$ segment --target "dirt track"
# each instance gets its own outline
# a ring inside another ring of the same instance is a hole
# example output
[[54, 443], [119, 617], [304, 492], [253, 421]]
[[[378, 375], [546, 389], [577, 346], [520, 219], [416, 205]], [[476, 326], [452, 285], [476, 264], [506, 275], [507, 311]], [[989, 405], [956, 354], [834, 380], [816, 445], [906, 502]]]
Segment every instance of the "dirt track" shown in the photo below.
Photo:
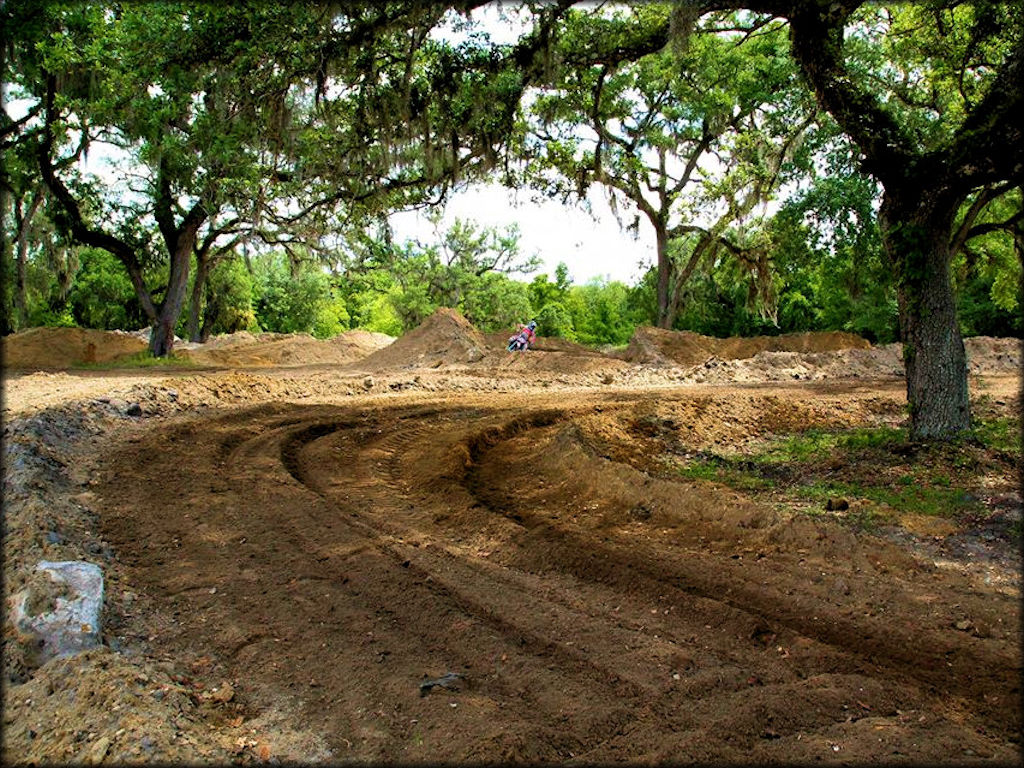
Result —
[[[896, 514], [891, 525], [868, 535], [851, 522], [876, 502], [852, 497], [847, 523], [817, 503], [731, 489], [683, 472], [702, 457], [756, 451], [762, 443], [817, 428], [894, 427], [906, 422], [899, 350], [849, 348], [850, 340], [833, 333], [770, 341], [728, 342], [646, 331], [619, 357], [550, 339], [526, 356], [512, 357], [450, 310], [440, 310], [419, 329], [393, 342], [358, 334], [324, 343], [306, 338], [222, 339], [198, 352], [224, 366], [186, 371], [73, 370], [81, 355], [107, 356], [103, 335], [29, 333], [3, 343], [34, 363], [5, 378], [5, 576], [8, 595], [22, 588], [38, 560], [86, 560], [102, 565], [106, 584], [102, 647], [33, 668], [21, 640], [5, 643], [4, 760], [11, 762], [299, 762], [610, 761], [1014, 763], [1020, 759], [1020, 557], [1009, 527], [1020, 520], [1020, 495], [1008, 471], [1020, 451], [952, 452], [953, 459], [980, 462], [968, 472], [976, 516]], [[974, 339], [969, 347], [973, 408], [1005, 423], [1020, 419], [1020, 340]], [[889, 468], [825, 458], [814, 468], [843, 480], [922, 468], [892, 453]], [[453, 688], [420, 686], [450, 673]]]
[[[656, 461], [656, 440], [640, 428], [650, 414], [676, 414], [692, 444], [730, 437], [721, 412], [732, 413], [737, 434], [759, 419], [779, 422], [798, 410], [805, 422], [867, 421], [900, 408], [902, 382], [883, 383], [533, 394], [398, 395], [346, 405], [264, 404], [205, 417], [183, 416], [133, 436], [103, 460], [106, 471], [95, 490], [104, 533], [127, 568], [127, 579], [153, 603], [152, 647], [230, 683], [249, 713], [271, 708], [288, 713], [308, 741], [271, 745], [286, 759], [401, 761], [509, 760], [866, 761], [1018, 758], [1020, 649], [1018, 595], [979, 586], [957, 569], [943, 568], [873, 537], [857, 537], [840, 526], [787, 517], [711, 484], [683, 481]], [[463, 675], [458, 692], [439, 687], [421, 697], [418, 683], [450, 672]], [[986, 631], [971, 635], [952, 626], [963, 617]]]

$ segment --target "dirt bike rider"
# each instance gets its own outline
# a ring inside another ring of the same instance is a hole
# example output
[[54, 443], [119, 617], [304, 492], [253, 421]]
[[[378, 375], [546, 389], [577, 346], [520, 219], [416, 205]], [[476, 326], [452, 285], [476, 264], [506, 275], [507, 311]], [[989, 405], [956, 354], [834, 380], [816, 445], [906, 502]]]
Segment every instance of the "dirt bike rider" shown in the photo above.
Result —
[[510, 352], [519, 350], [525, 352], [535, 340], [537, 324], [535, 320], [532, 320], [526, 325], [519, 324], [517, 331], [509, 340], [508, 349]]

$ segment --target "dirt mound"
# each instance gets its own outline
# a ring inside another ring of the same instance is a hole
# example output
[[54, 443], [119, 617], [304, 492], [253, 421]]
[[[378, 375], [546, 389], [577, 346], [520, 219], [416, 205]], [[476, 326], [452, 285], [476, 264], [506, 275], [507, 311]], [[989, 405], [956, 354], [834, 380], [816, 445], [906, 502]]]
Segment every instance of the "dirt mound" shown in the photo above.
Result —
[[[901, 377], [905, 374], [902, 343], [894, 343], [871, 348], [855, 348], [816, 352], [778, 351], [763, 351], [747, 359], [710, 358], [696, 365], [688, 374], [687, 379], [696, 382], [757, 382], [848, 378]], [[1010, 338], [975, 337], [964, 339], [969, 373], [975, 375], [1004, 375], [1018, 372], [1022, 363], [1021, 340]]]
[[3, 368], [31, 370], [62, 369], [89, 363], [106, 363], [144, 351], [147, 347], [146, 342], [131, 334], [121, 331], [107, 331], [78, 328], [53, 328], [42, 327], [29, 329], [4, 337], [2, 341]]
[[686, 331], [677, 332], [651, 327], [638, 327], [623, 355], [628, 362], [659, 364], [678, 364], [686, 366], [696, 365], [716, 355], [709, 343], [717, 339]]
[[852, 349], [867, 349], [871, 347], [867, 341], [853, 334], [842, 332], [812, 332], [785, 334], [777, 336], [715, 338], [687, 331], [673, 331], [650, 327], [638, 327], [622, 357], [631, 362], [691, 366], [699, 364], [713, 357], [726, 360], [751, 358], [762, 352], [791, 352], [810, 353]]
[[475, 328], [458, 311], [447, 308], [439, 308], [416, 328], [402, 336], [386, 347], [370, 355], [362, 360], [360, 367], [372, 370], [395, 368], [423, 367], [436, 368], [447, 365], [462, 365], [479, 361], [488, 354], [488, 343], [483, 334]]
[[1017, 338], [998, 338], [983, 336], [966, 338], [964, 342], [970, 373], [1014, 373], [1021, 370], [1022, 356], [1022, 340]]
[[179, 355], [197, 364], [224, 367], [291, 366], [317, 364], [346, 364], [358, 360], [391, 343], [394, 338], [387, 335], [360, 330], [352, 330], [327, 340], [318, 340], [307, 334], [253, 334], [245, 332], [216, 337], [202, 345], [181, 350]]
[[484, 334], [489, 348], [494, 354], [489, 357], [488, 362], [493, 368], [529, 372], [544, 372], [558, 374], [609, 372], [618, 371], [629, 366], [624, 361], [578, 343], [555, 337], [539, 337], [525, 354], [508, 355], [506, 348], [511, 331]]

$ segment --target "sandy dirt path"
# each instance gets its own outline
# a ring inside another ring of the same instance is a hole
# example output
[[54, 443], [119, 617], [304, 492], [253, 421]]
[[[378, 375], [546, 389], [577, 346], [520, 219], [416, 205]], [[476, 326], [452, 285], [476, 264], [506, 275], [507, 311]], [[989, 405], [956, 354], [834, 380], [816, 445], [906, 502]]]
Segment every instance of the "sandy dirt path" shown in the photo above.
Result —
[[[978, 757], [1010, 762], [1019, 756], [1020, 595], [982, 587], [958, 570], [941, 568], [896, 546], [828, 523], [789, 517], [722, 487], [683, 479], [658, 465], [638, 427], [645, 415], [666, 405], [688, 414], [691, 437], [732, 439], [720, 413], [728, 411], [738, 428], [798, 410], [828, 423], [841, 416], [854, 423], [900, 408], [903, 382], [562, 392], [414, 394], [339, 403], [274, 402], [203, 415], [181, 415], [110, 445], [96, 467], [95, 495], [103, 534], [153, 610], [145, 629], [153, 653], [212, 667], [252, 712], [275, 708], [302, 725], [309, 742], [275, 749], [283, 758], [380, 761], [769, 761], [935, 761]], [[420, 685], [449, 673], [456, 689]], [[954, 625], [964, 618], [985, 632], [965, 633]]]

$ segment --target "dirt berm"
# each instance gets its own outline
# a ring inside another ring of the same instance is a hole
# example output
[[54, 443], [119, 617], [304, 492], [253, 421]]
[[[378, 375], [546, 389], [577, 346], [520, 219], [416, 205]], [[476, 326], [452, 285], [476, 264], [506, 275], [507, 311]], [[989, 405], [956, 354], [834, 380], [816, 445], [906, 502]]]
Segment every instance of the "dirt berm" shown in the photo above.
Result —
[[712, 357], [723, 359], [747, 359], [765, 351], [780, 352], [824, 352], [848, 349], [868, 349], [872, 345], [861, 337], [845, 332], [810, 332], [748, 338], [736, 337], [721, 339], [686, 331], [673, 331], [650, 327], [638, 327], [635, 332], [626, 350], [622, 355], [627, 361], [637, 363], [667, 363], [685, 366], [697, 365]]

